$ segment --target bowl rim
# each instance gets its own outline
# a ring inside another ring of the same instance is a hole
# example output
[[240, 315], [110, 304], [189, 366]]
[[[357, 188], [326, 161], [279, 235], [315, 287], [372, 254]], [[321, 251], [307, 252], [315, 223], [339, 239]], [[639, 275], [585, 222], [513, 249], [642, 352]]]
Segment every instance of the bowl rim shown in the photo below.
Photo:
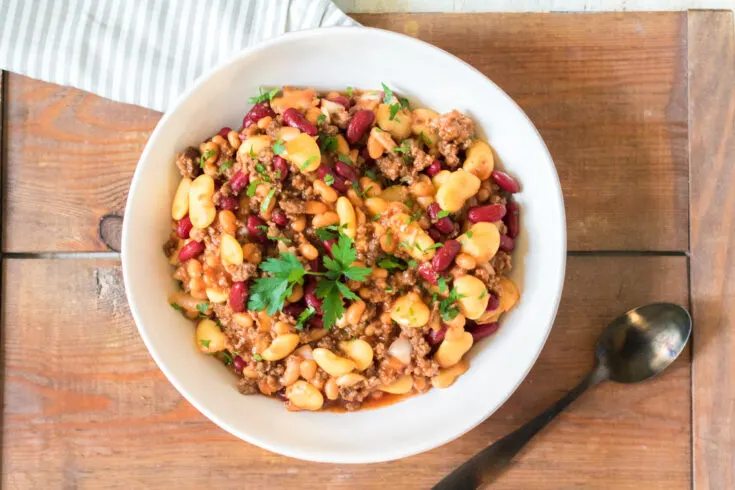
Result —
[[237, 438], [266, 450], [289, 457], [320, 463], [361, 464], [386, 462], [420, 454], [444, 445], [462, 436], [479, 425], [499, 409], [517, 390], [537, 361], [547, 341], [557, 315], [565, 280], [567, 251], [566, 216], [561, 185], [556, 167], [546, 144], [538, 130], [526, 113], [506, 92], [475, 67], [447, 51], [422, 40], [403, 34], [383, 29], [359, 26], [336, 26], [324, 28], [315, 28], [286, 33], [243, 49], [201, 75], [180, 95], [158, 122], [139, 158], [130, 186], [124, 216], [131, 216], [132, 196], [141, 184], [143, 172], [141, 168], [152, 150], [153, 144], [169, 119], [175, 117], [178, 108], [203, 85], [227, 68], [257, 53], [277, 45], [324, 35], [354, 34], [358, 31], [369, 31], [370, 35], [398, 39], [423, 49], [429, 49], [439, 55], [461, 64], [481, 76], [512, 104], [537, 135], [543, 151], [551, 164], [554, 179], [551, 183], [556, 189], [562, 227], [560, 231], [561, 246], [558, 262], [558, 282], [554, 285], [556, 294], [544, 336], [532, 360], [507, 394], [493, 406], [489, 406], [475, 418], [466, 418], [462, 428], [453, 435], [439, 440], [420, 441], [399, 450], [385, 448], [379, 455], [374, 451], [367, 455], [357, 457], [345, 454], [326, 457], [322, 454], [314, 455], [292, 447], [270, 442], [240, 431], [210, 411], [184, 387], [184, 383], [175, 376], [161, 358], [142, 324], [142, 316], [131, 299], [128, 265], [127, 244], [134, 232], [129, 221], [124, 218], [121, 237], [121, 262], [126, 298], [138, 332], [155, 363], [178, 392], [201, 413], [211, 421]]

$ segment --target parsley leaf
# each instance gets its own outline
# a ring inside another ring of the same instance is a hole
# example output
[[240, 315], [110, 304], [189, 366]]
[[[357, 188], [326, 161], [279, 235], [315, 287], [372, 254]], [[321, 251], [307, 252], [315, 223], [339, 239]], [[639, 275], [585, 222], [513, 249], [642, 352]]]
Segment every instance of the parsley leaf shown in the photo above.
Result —
[[450, 292], [448, 297], [440, 301], [440, 312], [441, 316], [444, 321], [449, 321], [455, 318], [459, 312], [459, 309], [455, 303], [458, 300], [464, 297], [464, 295], [458, 293], [456, 288], [452, 288]]
[[229, 366], [233, 364], [233, 358], [232, 354], [228, 351], [226, 350], [222, 352], [222, 357], [223, 363], [227, 366]]
[[253, 197], [255, 194], [258, 185], [262, 183], [262, 181], [260, 180], [255, 180], [249, 183], [246, 193], [248, 197]]
[[446, 280], [445, 278], [440, 276], [438, 280], [438, 288], [439, 292], [443, 292], [442, 293], [447, 291], [447, 285]]
[[395, 120], [400, 123], [400, 119], [397, 119], [396, 116], [398, 112], [401, 108], [400, 104], [397, 103], [389, 105], [389, 109], [390, 113], [389, 114], [389, 119], [391, 120]]
[[409, 109], [410, 107], [408, 99], [404, 97], [399, 97], [398, 100], [402, 108]]
[[272, 188], [269, 192], [264, 200], [261, 205], [261, 212], [266, 213], [270, 204], [271, 201], [275, 194], [276, 190], [275, 188]]
[[170, 303], [170, 305], [176, 310], [182, 312], [184, 311], [182, 307], [176, 303]]
[[261, 361], [264, 359], [257, 353], [255, 353], [251, 355], [255, 361]]
[[205, 315], [210, 306], [208, 302], [204, 302], [196, 305], [196, 308], [201, 314]]
[[326, 174], [324, 178], [324, 181], [329, 187], [330, 185], [331, 187], [335, 180], [334, 176], [331, 174]]
[[392, 91], [386, 84], [381, 82], [381, 83], [384, 93], [383, 103], [388, 104], [392, 101], [393, 96], [393, 92]]
[[295, 326], [296, 330], [303, 330], [305, 322], [317, 312], [313, 306], [309, 306], [308, 308], [301, 312], [297, 319], [297, 322]]
[[286, 243], [292, 243], [292, 240], [288, 238], [284, 237], [274, 236], [267, 236], [268, 240], [279, 241]]
[[318, 157], [314, 156], [311, 156], [302, 164], [300, 168], [302, 171], [309, 167], [309, 165]]
[[210, 344], [211, 341], [207, 339], [200, 339], [200, 343], [203, 347], [208, 348], [209, 348]]
[[320, 146], [321, 153], [330, 152], [336, 150], [338, 143], [338, 139], [334, 136], [327, 136], [323, 141]]
[[317, 118], [317, 124], [319, 125], [323, 123], [326, 119], [326, 115], [322, 114], [320, 114]]
[[449, 216], [451, 213], [445, 210], [442, 210], [438, 212], [436, 216], [436, 219], [440, 219]]
[[347, 86], [346, 91], [347, 96], [350, 97], [352, 96], [354, 90], [353, 87], [349, 86]]
[[203, 154], [201, 155], [200, 162], [200, 168], [204, 168], [205, 162], [211, 157], [215, 155], [215, 150], [208, 150]]
[[371, 179], [371, 180], [376, 181], [378, 178], [377, 174], [372, 170], [366, 170], [365, 172], [365, 176], [366, 176]]
[[354, 164], [350, 158], [347, 155], [341, 154], [338, 155], [338, 160], [350, 166], [353, 166]]
[[264, 91], [262, 87], [259, 87], [259, 95], [248, 98], [248, 103], [255, 104], [266, 101], [266, 100], [270, 101], [277, 95], [281, 88], [277, 87], [267, 92]]
[[466, 235], [468, 238], [472, 238], [473, 236], [473, 232], [470, 230], [469, 229], [466, 233]]
[[320, 228], [316, 228], [314, 231], [321, 241], [333, 240], [337, 238], [340, 230], [340, 227], [337, 225], [330, 225]]
[[219, 167], [219, 171], [220, 173], [231, 167], [233, 164], [233, 162], [231, 161], [226, 161]]
[[283, 154], [285, 152], [286, 148], [285, 144], [284, 143], [281, 139], [278, 139], [273, 145], [273, 150], [274, 154], [279, 155]]
[[271, 258], [260, 264], [260, 269], [273, 275], [273, 277], [262, 277], [255, 280], [250, 290], [250, 296], [247, 309], [258, 311], [268, 308], [268, 315], [273, 315], [282, 309], [285, 298], [291, 294], [295, 284], [303, 284], [303, 277], [307, 274], [302, 265], [293, 253], [281, 253], [279, 258]]
[[317, 283], [315, 293], [318, 298], [322, 299], [323, 323], [325, 329], [331, 328], [344, 313], [343, 298], [355, 300], [360, 298], [342, 282], [343, 277], [349, 280], [363, 282], [373, 270], [369, 268], [352, 266], [358, 255], [354, 247], [354, 241], [346, 235], [340, 234], [337, 243], [333, 244], [331, 250], [333, 258], [324, 255], [323, 262], [324, 266], [327, 270], [326, 276]]

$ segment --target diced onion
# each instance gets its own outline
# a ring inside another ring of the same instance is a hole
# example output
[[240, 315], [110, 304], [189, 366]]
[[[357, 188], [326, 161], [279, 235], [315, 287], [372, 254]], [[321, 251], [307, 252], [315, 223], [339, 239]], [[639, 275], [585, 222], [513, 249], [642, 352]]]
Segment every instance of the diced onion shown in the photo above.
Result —
[[394, 357], [402, 363], [407, 365], [411, 362], [411, 357], [412, 347], [408, 339], [404, 338], [398, 338], [391, 344], [388, 350], [388, 354]]

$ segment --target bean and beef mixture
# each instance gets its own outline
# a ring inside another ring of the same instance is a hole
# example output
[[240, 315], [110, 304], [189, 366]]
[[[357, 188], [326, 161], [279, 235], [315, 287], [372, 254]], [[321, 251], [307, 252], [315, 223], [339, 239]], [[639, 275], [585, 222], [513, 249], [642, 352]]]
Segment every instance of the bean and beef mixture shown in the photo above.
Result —
[[382, 90], [317, 93], [314, 89], [276, 88], [249, 99], [253, 105], [238, 131], [225, 127], [208, 140], [177, 155], [176, 165], [183, 176], [172, 205], [172, 233], [164, 248], [180, 287], [170, 298], [171, 305], [196, 323], [195, 342], [200, 351], [218, 358], [238, 376], [239, 390], [245, 394], [259, 393], [280, 398], [290, 410], [317, 410], [330, 407], [355, 410], [390, 394], [409, 394], [449, 386], [469, 367], [464, 357], [474, 343], [498, 330], [498, 318], [520, 298], [515, 284], [506, 277], [519, 228], [519, 210], [511, 196], [520, 190], [517, 180], [495, 168], [492, 147], [476, 137], [474, 121], [455, 110], [442, 114], [423, 108], [414, 108], [383, 83]]

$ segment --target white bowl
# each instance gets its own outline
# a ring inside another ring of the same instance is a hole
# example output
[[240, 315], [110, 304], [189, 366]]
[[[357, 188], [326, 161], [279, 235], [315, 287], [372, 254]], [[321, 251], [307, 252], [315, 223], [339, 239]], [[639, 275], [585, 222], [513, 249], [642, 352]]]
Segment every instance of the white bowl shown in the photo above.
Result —
[[[122, 242], [122, 265], [129, 304], [141, 336], [159, 367], [183, 396], [211, 420], [235, 436], [266, 449], [299, 459], [338, 463], [365, 463], [392, 460], [426, 451], [453, 440], [485, 420], [512, 394], [531, 368], [543, 346], [552, 325], [561, 294], [566, 256], [564, 207], [559, 181], [551, 158], [538, 132], [520, 108], [498, 87], [472, 67], [440, 49], [407, 36], [376, 29], [348, 27], [304, 31], [280, 37], [243, 52], [225, 64], [202, 77], [161, 120], [147, 144], [134, 175], [126, 208]], [[379, 409], [345, 413], [287, 412], [280, 401], [260, 396], [243, 396], [237, 391], [235, 377], [218, 362], [198, 352], [192, 339], [192, 324], [169, 306], [167, 297], [176, 288], [161, 247], [170, 233], [170, 206], [179, 176], [174, 164], [175, 153], [205, 139], [224, 126], [238, 127], [250, 106], [246, 99], [257, 92], [259, 86], [313, 86], [318, 89], [379, 88], [381, 81], [415, 102], [440, 112], [455, 109], [470, 115], [495, 149], [503, 166], [520, 180], [523, 190], [516, 198], [522, 208], [522, 231], [514, 257], [513, 277], [521, 288], [521, 301], [511, 313], [504, 316], [499, 332], [471, 349], [470, 369], [449, 389], [437, 389]]]

